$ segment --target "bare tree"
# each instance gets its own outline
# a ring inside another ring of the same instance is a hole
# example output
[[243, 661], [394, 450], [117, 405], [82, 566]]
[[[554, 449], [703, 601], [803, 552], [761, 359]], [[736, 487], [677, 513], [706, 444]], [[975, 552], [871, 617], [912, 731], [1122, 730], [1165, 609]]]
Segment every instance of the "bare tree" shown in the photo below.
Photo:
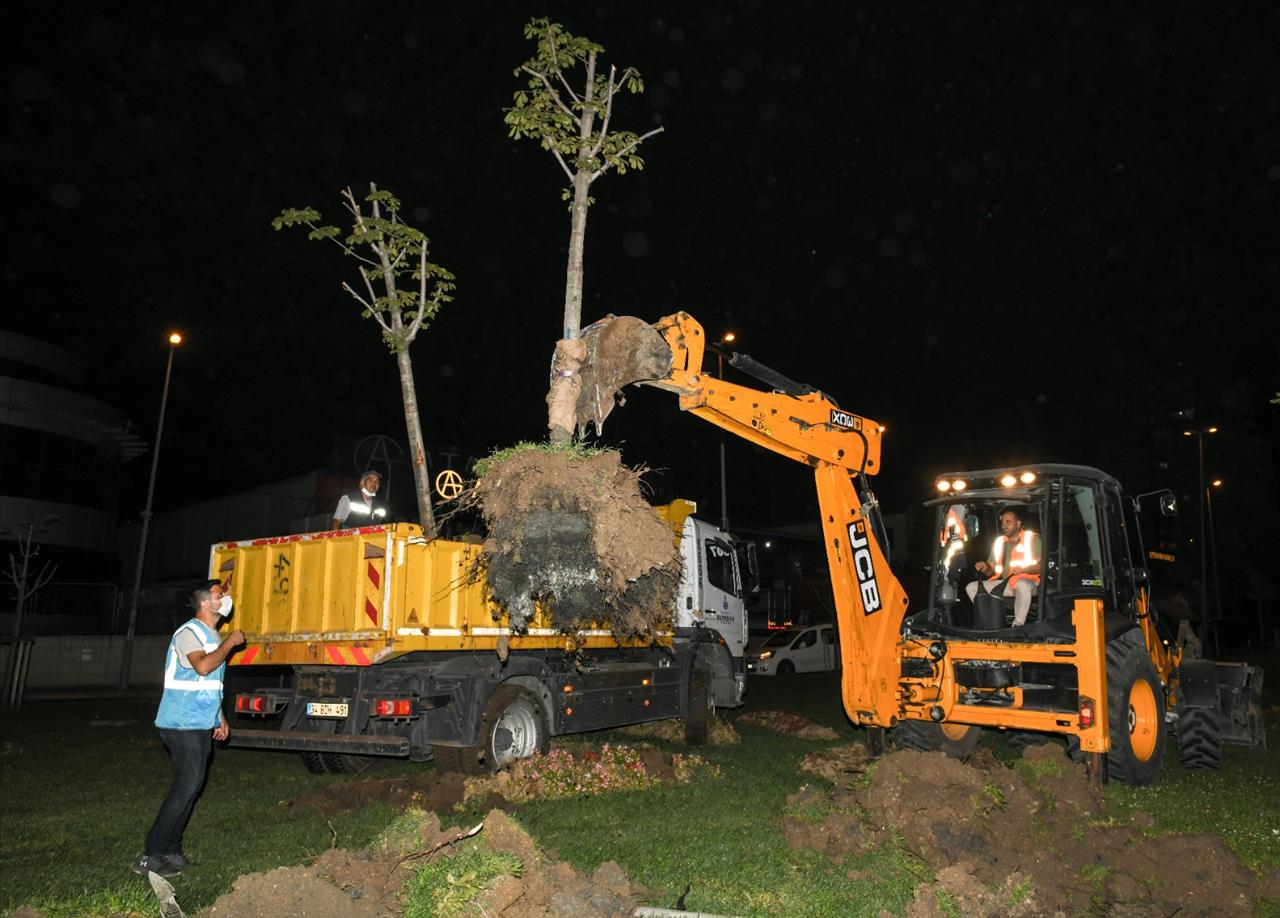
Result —
[[345, 237], [337, 226], [321, 224], [321, 215], [314, 208], [286, 209], [271, 223], [277, 229], [301, 225], [310, 228], [309, 239], [333, 241], [346, 255], [356, 259], [361, 280], [359, 289], [344, 281], [343, 287], [362, 308], [362, 316], [376, 321], [398, 365], [420, 520], [428, 537], [435, 538], [436, 528], [420, 415], [409, 348], [420, 332], [452, 298], [454, 276], [446, 269], [428, 260], [429, 240], [425, 234], [402, 221], [400, 201], [389, 191], [381, 191], [371, 182], [369, 194], [360, 202], [349, 187], [342, 192], [343, 205], [353, 222]]
[[42, 529], [55, 518], [49, 518], [40, 526], [30, 521], [18, 522], [15, 533], [18, 551], [9, 553], [8, 568], [3, 577], [14, 585], [16, 596], [13, 635], [14, 643], [5, 669], [3, 685], [6, 693], [13, 682], [14, 670], [18, 662], [18, 641], [23, 634], [24, 616], [29, 600], [51, 581], [57, 569], [57, 565], [47, 559], [36, 572], [34, 564], [42, 546], [34, 542], [34, 535], [38, 527]]
[[662, 126], [641, 134], [613, 128], [615, 99], [620, 92], [641, 93], [644, 85], [635, 68], [618, 69], [611, 65], [606, 76], [598, 72], [598, 59], [605, 49], [586, 38], [572, 35], [546, 18], [535, 18], [525, 26], [525, 36], [536, 43], [536, 54], [516, 69], [514, 74], [528, 76], [527, 88], [514, 93], [513, 107], [506, 110], [505, 119], [511, 138], [531, 138], [551, 152], [570, 182], [562, 197], [569, 202], [571, 217], [562, 338], [557, 345], [548, 397], [548, 425], [552, 442], [563, 443], [571, 440], [575, 425], [573, 411], [581, 384], [578, 373], [586, 352], [579, 338], [584, 278], [583, 257], [591, 185], [612, 168], [620, 173], [644, 168], [637, 149], [645, 140], [663, 131]]

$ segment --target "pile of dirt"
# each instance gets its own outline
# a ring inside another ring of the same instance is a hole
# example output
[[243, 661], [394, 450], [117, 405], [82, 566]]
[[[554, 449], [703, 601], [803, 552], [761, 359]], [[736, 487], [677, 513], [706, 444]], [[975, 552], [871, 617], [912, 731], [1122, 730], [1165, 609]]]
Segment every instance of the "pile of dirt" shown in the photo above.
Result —
[[[632, 725], [623, 728], [619, 731], [628, 735], [682, 744], [685, 742], [685, 725], [681, 719], [675, 718]], [[709, 745], [732, 745], [740, 742], [740, 736], [731, 724], [717, 717], [712, 720], [708, 735]]]
[[417, 808], [445, 814], [464, 801], [464, 783], [462, 775], [454, 772], [430, 770], [414, 776], [354, 781], [339, 781], [278, 804], [281, 809], [306, 810], [327, 817], [337, 813], [364, 808], [371, 805], [384, 804], [398, 810]]
[[[937, 873], [937, 881], [918, 895], [911, 914], [928, 916], [964, 903], [961, 914], [1074, 914], [1092, 910], [1112, 914], [1249, 915], [1255, 897], [1272, 898], [1278, 893], [1276, 871], [1265, 881], [1253, 874], [1215, 834], [1148, 837], [1136, 826], [1105, 823], [1101, 796], [1089, 782], [1083, 766], [1073, 763], [1058, 746], [1030, 748], [1017, 768], [1007, 766], [982, 749], [963, 764], [939, 752], [896, 751], [882, 757], [871, 771], [863, 766], [823, 768], [838, 779], [829, 791], [805, 788], [788, 800], [783, 832], [793, 846], [811, 847], [838, 859], [867, 845], [895, 838]], [[866, 752], [848, 755], [848, 763], [857, 763]]]
[[819, 724], [802, 715], [786, 711], [753, 711], [740, 716], [735, 722], [759, 726], [781, 733], [805, 739], [820, 740], [834, 740], [838, 738], [838, 734], [830, 728]]
[[605, 618], [621, 638], [646, 638], [670, 626], [680, 574], [679, 556], [671, 528], [642, 497], [639, 474], [623, 465], [616, 451], [593, 453], [532, 447], [511, 452], [493, 461], [475, 486], [471, 499], [479, 504], [489, 535], [483, 546], [482, 560], [491, 592], [517, 632], [527, 628], [538, 604], [550, 613], [552, 626], [568, 634], [587, 630]]
[[[241, 876], [232, 889], [202, 914], [202, 918], [276, 918], [290, 916], [325, 918], [361, 918], [402, 914], [405, 882], [430, 859], [454, 857], [465, 831], [442, 829], [436, 816], [413, 810], [414, 827], [389, 836], [379, 845], [357, 853], [331, 849], [311, 864]], [[522, 866], [517, 875], [506, 875], [491, 883], [472, 903], [478, 913], [503, 918], [569, 918], [573, 916], [612, 918], [632, 914], [639, 903], [652, 894], [642, 886], [632, 883], [614, 862], [604, 863], [589, 876], [546, 856], [518, 824], [498, 810], [486, 815], [476, 839], [491, 849], [514, 854]]]

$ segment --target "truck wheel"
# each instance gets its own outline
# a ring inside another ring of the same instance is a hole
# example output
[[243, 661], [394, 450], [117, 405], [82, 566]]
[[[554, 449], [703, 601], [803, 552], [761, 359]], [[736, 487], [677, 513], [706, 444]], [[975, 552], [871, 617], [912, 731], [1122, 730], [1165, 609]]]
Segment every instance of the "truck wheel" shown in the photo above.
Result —
[[348, 754], [322, 753], [329, 773], [334, 774], [359, 775], [372, 768], [386, 763], [387, 759], [377, 756], [365, 756]]
[[1106, 649], [1109, 732], [1112, 746], [1107, 755], [1108, 772], [1111, 777], [1133, 786], [1145, 786], [1155, 781], [1161, 769], [1165, 736], [1163, 694], [1158, 675], [1147, 651], [1141, 631], [1133, 630], [1108, 643]]
[[904, 720], [891, 730], [889, 735], [892, 742], [900, 748], [922, 751], [942, 751], [952, 758], [963, 759], [973, 752], [981, 737], [982, 728], [970, 725], [946, 723], [940, 724], [927, 721]]
[[484, 773], [485, 769], [482, 759], [482, 750], [478, 747], [432, 746], [433, 759], [439, 770], [443, 771], [460, 773], [464, 775], [479, 775]]
[[688, 693], [688, 708], [685, 718], [685, 743], [690, 746], [703, 746], [707, 744], [715, 709], [714, 697], [712, 691], [712, 673], [707, 667], [695, 666], [691, 673]]
[[1205, 708], [1184, 708], [1179, 713], [1176, 730], [1179, 761], [1183, 767], [1188, 769], [1217, 768], [1221, 767], [1222, 749], [1220, 733], [1216, 711]]
[[487, 771], [495, 772], [518, 759], [547, 752], [549, 748], [549, 728], [541, 704], [526, 690], [514, 685], [504, 684], [494, 691], [485, 709], [481, 731], [483, 757], [482, 764]]
[[310, 774], [328, 774], [329, 770], [325, 755], [317, 752], [301, 752], [300, 757], [303, 765]]
[[776, 675], [782, 677], [795, 675], [796, 671], [794, 664], [789, 660], [784, 660], [777, 666]]

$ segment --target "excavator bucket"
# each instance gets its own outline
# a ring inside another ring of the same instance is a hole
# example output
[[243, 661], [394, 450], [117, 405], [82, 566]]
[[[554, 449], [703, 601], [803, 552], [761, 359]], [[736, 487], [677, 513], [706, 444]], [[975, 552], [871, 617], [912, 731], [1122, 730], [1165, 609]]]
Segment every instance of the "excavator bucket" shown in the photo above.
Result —
[[650, 325], [637, 317], [610, 315], [582, 330], [581, 342], [586, 347], [578, 373], [581, 382], [574, 409], [575, 428], [580, 432], [585, 432], [590, 422], [600, 434], [604, 422], [615, 406], [620, 391], [628, 384], [666, 378], [671, 372], [673, 355], [662, 335]]

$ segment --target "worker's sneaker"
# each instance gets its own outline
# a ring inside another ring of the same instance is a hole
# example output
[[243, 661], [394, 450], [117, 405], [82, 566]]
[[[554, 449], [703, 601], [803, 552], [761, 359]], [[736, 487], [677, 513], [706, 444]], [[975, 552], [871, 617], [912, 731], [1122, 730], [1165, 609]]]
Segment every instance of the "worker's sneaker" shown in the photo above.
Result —
[[160, 856], [150, 856], [143, 853], [135, 863], [132, 868], [135, 873], [145, 876], [153, 872], [163, 877], [173, 877], [181, 874], [182, 868]]
[[185, 870], [191, 868], [194, 864], [181, 852], [174, 854], [165, 855], [164, 859], [170, 864], [177, 867], [180, 870]]

